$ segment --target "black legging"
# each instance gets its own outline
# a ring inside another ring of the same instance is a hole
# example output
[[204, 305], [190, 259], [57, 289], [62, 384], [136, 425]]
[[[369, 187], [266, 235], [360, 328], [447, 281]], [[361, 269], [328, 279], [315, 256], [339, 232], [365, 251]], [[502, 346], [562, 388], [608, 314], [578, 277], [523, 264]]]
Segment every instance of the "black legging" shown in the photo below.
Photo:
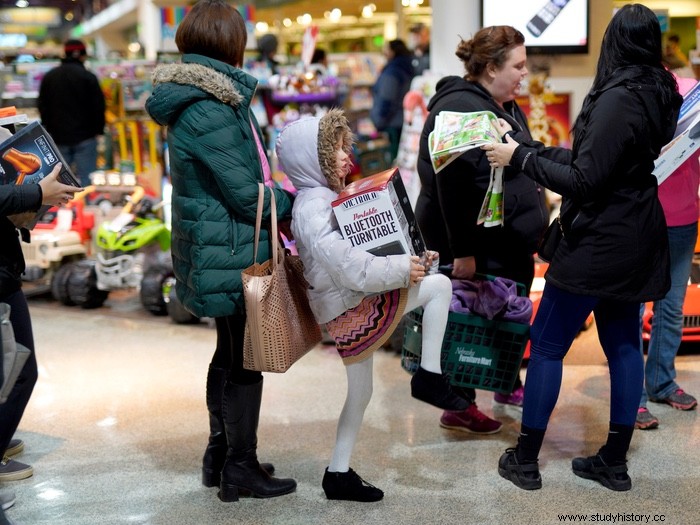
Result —
[[230, 316], [215, 318], [217, 334], [217, 346], [210, 365], [212, 367], [230, 370], [231, 374], [230, 378], [233, 383], [245, 385], [258, 383], [262, 378], [262, 372], [248, 370], [243, 368], [243, 346], [246, 318], [245, 314], [235, 314]]
[[4, 297], [0, 297], [0, 301], [9, 304], [11, 308], [10, 318], [16, 341], [28, 348], [31, 352], [6, 402], [0, 405], [0, 453], [4, 452], [17, 429], [38, 378], [37, 362], [34, 350], [34, 344], [31, 320], [27, 303], [24, 293], [20, 290]]

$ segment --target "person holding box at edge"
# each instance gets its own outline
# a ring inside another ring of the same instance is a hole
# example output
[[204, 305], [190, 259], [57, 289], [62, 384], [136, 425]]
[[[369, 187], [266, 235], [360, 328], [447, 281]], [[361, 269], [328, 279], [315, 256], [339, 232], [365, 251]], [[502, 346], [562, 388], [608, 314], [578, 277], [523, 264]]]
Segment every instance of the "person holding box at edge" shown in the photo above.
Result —
[[38, 372], [33, 339], [31, 318], [25, 296], [21, 289], [22, 283], [21, 276], [25, 268], [24, 258], [20, 243], [20, 236], [25, 242], [29, 242], [29, 233], [24, 226], [28, 221], [32, 220], [41, 206], [60, 206], [68, 203], [81, 188], [61, 183], [58, 178], [62, 166], [60, 163], [55, 165], [52, 171], [38, 183], [16, 185], [12, 184], [0, 185], [0, 245], [4, 247], [0, 252], [0, 301], [9, 304], [11, 309], [10, 319], [17, 342], [28, 348], [31, 352], [6, 402], [0, 405], [0, 450], [3, 454], [0, 464], [0, 482], [24, 479], [33, 475], [33, 470], [31, 466], [20, 462], [9, 456], [10, 448], [21, 450], [23, 443], [11, 439], [18, 427], [35, 385], [38, 378]]
[[404, 313], [423, 306], [423, 349], [419, 368], [411, 380], [412, 397], [446, 410], [465, 410], [467, 402], [454, 394], [447, 378], [441, 371], [440, 355], [452, 292], [449, 279], [444, 275], [426, 273], [438, 256], [433, 252], [426, 252], [424, 261], [410, 254], [375, 256], [343, 238], [331, 205], [342, 190], [352, 165], [349, 155], [352, 147], [352, 136], [347, 119], [341, 110], [331, 109], [325, 116], [300, 119], [286, 126], [277, 139], [276, 149], [281, 168], [298, 191], [293, 208], [291, 228], [310, 286], [308, 292], [311, 307], [319, 324], [324, 324], [335, 342], [346, 369], [348, 382], [346, 400], [339, 419], [334, 451], [321, 483], [328, 499], [368, 502], [382, 500], [384, 492], [363, 480], [350, 466], [350, 459], [366, 408], [372, 395], [373, 371], [373, 354], [391, 335]]
[[604, 34], [595, 79], [573, 127], [574, 142], [569, 163], [551, 161], [540, 155], [542, 144], [515, 140], [506, 134], [505, 143], [482, 146], [492, 167], [514, 165], [529, 177], [563, 196], [560, 218], [563, 234], [545, 276], [543, 296], [531, 330], [531, 354], [526, 384], [521, 430], [516, 447], [507, 449], [498, 462], [498, 473], [521, 489], [532, 490], [543, 486], [537, 462], [552, 411], [556, 404], [562, 380], [563, 360], [584, 320], [593, 310], [600, 342], [608, 361], [611, 387], [609, 431], [606, 443], [593, 456], [573, 458], [572, 469], [577, 476], [599, 482], [607, 488], [618, 492], [632, 489], [626, 462], [643, 386], [644, 365], [640, 349], [640, 303], [664, 298], [670, 287], [669, 250], [666, 225], [653, 165], [662, 147], [673, 137], [682, 100], [674, 76], [662, 66], [661, 30], [655, 12], [639, 4], [627, 4], [614, 15]]
[[[240, 495], [271, 499], [296, 491], [295, 479], [272, 477], [273, 465], [259, 463], [257, 455], [257, 435], [263, 388], [263, 373], [243, 368], [243, 345], [246, 320], [241, 271], [253, 264], [254, 239], [259, 184], [269, 179], [270, 169], [259, 126], [249, 105], [259, 82], [241, 69], [247, 37], [245, 21], [236, 9], [222, 0], [199, 0], [177, 28], [175, 40], [182, 57], [182, 63], [161, 65], [153, 73], [154, 89], [146, 104], [147, 111], [156, 122], [167, 127], [173, 192], [172, 203], [172, 253], [177, 295], [186, 309], [198, 317], [214, 317], [218, 341], [208, 369], [206, 384], [206, 402], [209, 414], [209, 441], [202, 460], [202, 483], [208, 487], [220, 486], [219, 497], [224, 502], [238, 501]], [[274, 192], [279, 222], [290, 214], [293, 196], [283, 189], [266, 187], [263, 221], [270, 220], [270, 192]], [[270, 244], [266, 229], [260, 236], [258, 263], [270, 258]]]
[[[19, 238], [29, 243], [29, 232], [26, 227], [34, 221], [40, 208], [67, 204], [82, 188], [62, 183], [59, 177], [63, 166], [59, 161], [45, 177], [37, 182], [21, 184], [10, 183], [0, 184], [0, 244], [3, 248], [0, 252], [0, 301], [8, 304], [11, 308], [10, 319], [17, 342], [28, 348], [31, 353], [15, 383], [6, 402], [0, 405], [0, 482], [24, 479], [33, 475], [33, 468], [13, 458], [24, 449], [24, 443], [18, 439], [13, 439], [38, 378], [38, 371], [33, 339], [31, 319], [25, 295], [21, 289], [22, 281], [21, 276], [25, 269], [25, 262]], [[5, 128], [0, 126], [0, 143], [6, 142], [13, 135]]]

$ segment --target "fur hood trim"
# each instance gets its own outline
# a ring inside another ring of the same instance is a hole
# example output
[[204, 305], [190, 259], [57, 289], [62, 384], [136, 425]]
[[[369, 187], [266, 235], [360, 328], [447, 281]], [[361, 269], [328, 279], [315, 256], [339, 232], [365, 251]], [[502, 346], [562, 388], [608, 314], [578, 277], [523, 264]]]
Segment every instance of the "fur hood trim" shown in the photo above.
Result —
[[161, 83], [172, 82], [177, 84], [194, 86], [212, 95], [224, 103], [235, 107], [243, 101], [243, 97], [236, 87], [234, 82], [225, 74], [208, 67], [198, 64], [187, 63], [183, 64], [169, 64], [160, 66], [154, 70], [152, 77], [154, 86]]
[[320, 118], [319, 123], [318, 142], [317, 146], [319, 163], [322, 173], [327, 180], [329, 188], [338, 193], [344, 188], [338, 176], [336, 170], [336, 147], [338, 138], [342, 137], [343, 149], [349, 156], [352, 152], [353, 136], [346, 117], [343, 111], [339, 109], [331, 109], [325, 115]]

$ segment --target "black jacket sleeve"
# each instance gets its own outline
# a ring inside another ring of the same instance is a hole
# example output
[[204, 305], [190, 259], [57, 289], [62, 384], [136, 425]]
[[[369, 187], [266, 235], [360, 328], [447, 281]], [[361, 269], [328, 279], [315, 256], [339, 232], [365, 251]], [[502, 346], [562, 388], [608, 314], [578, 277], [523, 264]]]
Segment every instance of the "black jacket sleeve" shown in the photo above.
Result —
[[19, 186], [11, 185], [0, 185], [0, 216], [5, 217], [9, 215], [31, 211], [38, 211], [41, 205], [42, 199], [42, 192], [41, 187], [37, 184], [28, 184]]

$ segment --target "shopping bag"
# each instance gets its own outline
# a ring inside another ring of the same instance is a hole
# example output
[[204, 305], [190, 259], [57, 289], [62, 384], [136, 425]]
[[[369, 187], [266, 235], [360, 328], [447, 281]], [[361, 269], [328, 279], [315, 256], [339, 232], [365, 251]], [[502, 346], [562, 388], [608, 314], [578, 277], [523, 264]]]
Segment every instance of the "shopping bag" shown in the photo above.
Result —
[[2, 385], [0, 389], [0, 403], [4, 403], [7, 399], [20, 373], [31, 353], [29, 349], [22, 345], [16, 342], [13, 329], [10, 320], [10, 305], [4, 303], [0, 303], [0, 327], [2, 347], [3, 370]]
[[[307, 294], [308, 283], [303, 275], [303, 264], [299, 257], [291, 254], [280, 244], [278, 235], [274, 194], [271, 194], [271, 230], [272, 258], [264, 263], [256, 263], [242, 271], [243, 289], [246, 313], [243, 359], [243, 368], [267, 372], [284, 372], [322, 340], [321, 332], [309, 305]], [[255, 236], [254, 262], [257, 258], [264, 195], [264, 185], [260, 184]]]

